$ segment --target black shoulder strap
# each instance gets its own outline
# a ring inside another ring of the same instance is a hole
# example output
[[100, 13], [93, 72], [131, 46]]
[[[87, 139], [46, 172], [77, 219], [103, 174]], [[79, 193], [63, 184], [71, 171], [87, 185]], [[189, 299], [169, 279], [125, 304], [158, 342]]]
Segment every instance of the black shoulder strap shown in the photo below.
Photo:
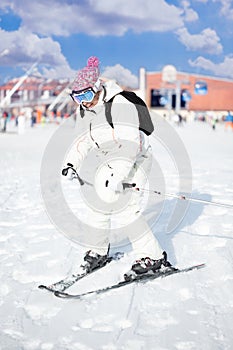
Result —
[[[119, 93], [119, 94], [126, 98], [128, 101], [134, 104], [137, 110], [139, 118], [139, 130], [143, 131], [146, 135], [150, 135], [154, 130], [154, 126], [152, 122], [150, 114], [146, 105], [144, 101], [132, 91], [123, 91]], [[111, 111], [112, 103], [116, 95], [109, 100], [109, 101], [105, 103], [105, 108], [106, 118], [111, 127], [114, 128], [114, 124], [113, 126]]]
[[105, 102], [105, 112], [107, 121], [112, 128], [114, 128], [112, 120], [111, 110], [113, 101], [116, 95], [112, 97], [109, 101]]
[[84, 118], [85, 112], [84, 107], [83, 109], [82, 105], [80, 105], [80, 112], [81, 118]]

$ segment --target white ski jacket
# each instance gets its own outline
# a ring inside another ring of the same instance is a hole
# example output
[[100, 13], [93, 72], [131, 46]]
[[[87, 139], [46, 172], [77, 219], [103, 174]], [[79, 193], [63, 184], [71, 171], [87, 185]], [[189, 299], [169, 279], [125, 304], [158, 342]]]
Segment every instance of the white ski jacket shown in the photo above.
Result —
[[[138, 113], [135, 105], [127, 100], [122, 96], [118, 94], [123, 90], [113, 81], [107, 81], [104, 85], [97, 105], [90, 110], [86, 110], [83, 118], [80, 113], [80, 106], [77, 110], [76, 126], [79, 137], [68, 154], [66, 161], [72, 163], [78, 173], [84, 164], [86, 158], [91, 151], [95, 150], [93, 157], [97, 158], [97, 167], [104, 166], [111, 170], [111, 174], [116, 184], [126, 179], [132, 178], [132, 170], [135, 169], [135, 165], [140, 158], [146, 153], [149, 145], [148, 137], [143, 132], [139, 130], [139, 122]], [[112, 128], [106, 120], [105, 107], [104, 103], [109, 101], [114, 95], [115, 97], [113, 101], [111, 110], [112, 120], [114, 128]], [[88, 167], [91, 168], [91, 163], [96, 165], [96, 160], [93, 158], [93, 162], [88, 162]], [[98, 169], [88, 169], [95, 172]]]

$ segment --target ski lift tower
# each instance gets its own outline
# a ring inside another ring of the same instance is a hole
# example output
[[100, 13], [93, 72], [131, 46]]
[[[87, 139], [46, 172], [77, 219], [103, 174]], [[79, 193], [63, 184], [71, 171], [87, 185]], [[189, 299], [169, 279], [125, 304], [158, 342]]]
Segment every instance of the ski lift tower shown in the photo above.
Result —
[[49, 105], [48, 110], [49, 111], [53, 111], [53, 110], [57, 104], [58, 105], [60, 106], [58, 110], [62, 110], [68, 102], [70, 98], [69, 94], [71, 91], [70, 87], [71, 83], [69, 82], [65, 88], [57, 95], [53, 102]]
[[9, 105], [10, 104], [10, 100], [11, 96], [15, 93], [27, 78], [34, 70], [38, 63], [39, 62], [35, 62], [31, 67], [18, 81], [6, 95], [0, 102], [0, 109], [5, 107]]

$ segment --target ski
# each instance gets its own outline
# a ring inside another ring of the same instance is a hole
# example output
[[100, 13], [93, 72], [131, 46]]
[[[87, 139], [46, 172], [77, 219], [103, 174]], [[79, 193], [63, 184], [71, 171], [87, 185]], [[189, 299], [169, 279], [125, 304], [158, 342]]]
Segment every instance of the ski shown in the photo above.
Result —
[[123, 257], [124, 253], [118, 252], [111, 256], [107, 256], [105, 261], [103, 265], [95, 267], [94, 269], [90, 271], [86, 271], [82, 273], [74, 274], [68, 276], [59, 281], [47, 286], [48, 285], [39, 285], [38, 287], [39, 289], [43, 289], [53, 293], [58, 292], [63, 292], [70, 287], [83, 278], [102, 268], [112, 261], [114, 260], [118, 260]]
[[116, 284], [103, 288], [79, 294], [71, 294], [64, 292], [57, 291], [53, 294], [59, 298], [68, 299], [80, 299], [85, 296], [92, 294], [101, 294], [111, 290], [120, 288], [127, 285], [134, 283], [145, 283], [148, 281], [153, 280], [159, 278], [163, 278], [175, 274], [188, 272], [196, 269], [200, 269], [206, 266], [205, 265], [204, 263], [202, 264], [194, 265], [186, 268], [180, 269], [173, 268], [172, 270], [158, 271], [158, 272], [139, 275], [135, 278], [128, 281], [122, 281]]

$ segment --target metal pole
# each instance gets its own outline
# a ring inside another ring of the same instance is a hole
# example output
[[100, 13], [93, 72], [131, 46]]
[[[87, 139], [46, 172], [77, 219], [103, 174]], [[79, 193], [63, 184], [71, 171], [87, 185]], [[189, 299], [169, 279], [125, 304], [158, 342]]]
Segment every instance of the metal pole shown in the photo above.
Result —
[[179, 114], [180, 110], [180, 97], [181, 85], [181, 81], [177, 80], [176, 83], [176, 91], [175, 89], [176, 95], [176, 103], [175, 110], [176, 114]]
[[36, 61], [26, 73], [25, 75], [20, 78], [20, 79], [6, 95], [3, 99], [0, 104], [0, 108], [2, 108], [4, 107], [6, 102], [8, 102], [9, 105], [9, 101], [12, 95], [13, 95], [15, 91], [17, 91], [19, 87], [20, 87], [30, 74], [37, 65], [38, 64]]
[[170, 197], [179, 199], [180, 200], [186, 200], [188, 201], [201, 203], [213, 205], [226, 208], [233, 209], [233, 205], [229, 204], [216, 202], [199, 199], [190, 197], [186, 197], [185, 195], [180, 195], [169, 193], [163, 193], [159, 191], [154, 190], [150, 190], [142, 188], [138, 188], [133, 185], [135, 184], [128, 184], [132, 186], [129, 187], [134, 187], [135, 190], [150, 193], [152, 193], [166, 197]]

